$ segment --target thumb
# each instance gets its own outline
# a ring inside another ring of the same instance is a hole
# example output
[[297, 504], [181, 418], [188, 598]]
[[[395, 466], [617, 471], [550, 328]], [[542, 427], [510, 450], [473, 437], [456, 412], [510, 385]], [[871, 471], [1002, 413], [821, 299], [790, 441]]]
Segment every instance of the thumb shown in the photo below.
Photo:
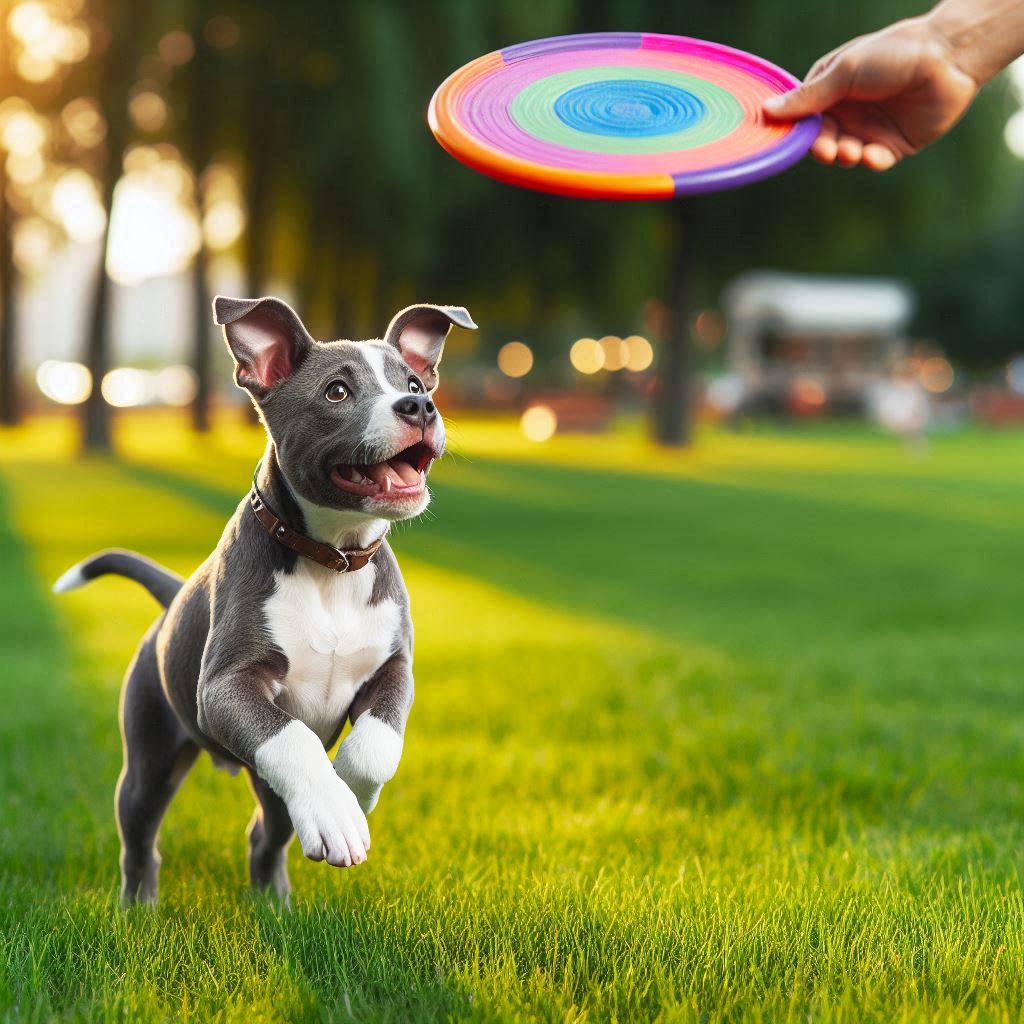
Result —
[[780, 119], [793, 120], [819, 113], [828, 109], [846, 96], [852, 76], [849, 66], [843, 61], [838, 61], [821, 73], [785, 94], [774, 96], [764, 101], [764, 109], [769, 115]]

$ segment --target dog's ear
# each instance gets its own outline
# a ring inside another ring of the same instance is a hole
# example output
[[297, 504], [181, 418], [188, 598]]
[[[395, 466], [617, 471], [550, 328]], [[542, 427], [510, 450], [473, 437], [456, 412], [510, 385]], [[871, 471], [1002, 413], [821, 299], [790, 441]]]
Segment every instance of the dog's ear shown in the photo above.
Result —
[[214, 321], [224, 327], [225, 339], [235, 362], [235, 378], [238, 386], [248, 390], [257, 398], [262, 398], [277, 384], [292, 374], [315, 344], [298, 315], [284, 302], [275, 298], [241, 299], [218, 296], [213, 301]]
[[440, 361], [445, 340], [452, 325], [476, 331], [477, 327], [466, 308], [421, 304], [408, 307], [397, 314], [392, 320], [383, 339], [398, 350], [404, 360], [421, 378], [428, 389], [433, 390], [438, 383], [437, 368]]

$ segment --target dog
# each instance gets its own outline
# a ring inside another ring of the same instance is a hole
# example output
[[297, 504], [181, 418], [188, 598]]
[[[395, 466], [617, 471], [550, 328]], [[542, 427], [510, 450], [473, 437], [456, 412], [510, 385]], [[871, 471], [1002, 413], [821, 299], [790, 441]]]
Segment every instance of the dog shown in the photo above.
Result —
[[[212, 554], [187, 581], [137, 553], [118, 550], [104, 551], [70, 568], [54, 585], [55, 592], [68, 592], [103, 574], [121, 575], [142, 584], [165, 609], [143, 638], [125, 677], [120, 714], [124, 759], [114, 801], [120, 838], [121, 903], [156, 902], [160, 861], [155, 839], [171, 799], [202, 750], [220, 766], [247, 773], [258, 804], [248, 831], [250, 883], [287, 900], [290, 891], [285, 852], [295, 833], [307, 858], [343, 868], [364, 862], [371, 844], [366, 817], [398, 767], [413, 696], [413, 635], [407, 590], [386, 536], [390, 523], [418, 516], [429, 504], [426, 474], [445, 449], [445, 429], [432, 397], [449, 328], [477, 329], [466, 308], [419, 304], [396, 314], [381, 340], [316, 342], [292, 308], [278, 298], [238, 299], [217, 296], [212, 307], [235, 363], [235, 382], [250, 395], [267, 432], [267, 446], [249, 494], [241, 501]], [[332, 762], [327, 754], [349, 720], [352, 726]]]

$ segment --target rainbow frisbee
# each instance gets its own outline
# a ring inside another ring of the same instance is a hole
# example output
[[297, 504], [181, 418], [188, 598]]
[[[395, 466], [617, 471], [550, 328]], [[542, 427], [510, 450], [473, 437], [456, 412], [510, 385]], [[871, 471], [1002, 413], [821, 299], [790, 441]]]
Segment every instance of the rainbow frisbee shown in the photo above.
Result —
[[478, 58], [455, 72], [435, 91], [427, 117], [437, 141], [453, 156], [478, 171], [517, 186], [575, 197], [618, 199], [663, 199], [743, 186], [785, 170], [803, 157], [819, 132], [820, 118], [812, 117], [793, 123], [770, 122], [761, 113], [762, 100], [799, 84], [788, 72], [754, 55], [723, 45], [687, 37], [641, 33], [599, 33], [548, 38], [516, 45]]

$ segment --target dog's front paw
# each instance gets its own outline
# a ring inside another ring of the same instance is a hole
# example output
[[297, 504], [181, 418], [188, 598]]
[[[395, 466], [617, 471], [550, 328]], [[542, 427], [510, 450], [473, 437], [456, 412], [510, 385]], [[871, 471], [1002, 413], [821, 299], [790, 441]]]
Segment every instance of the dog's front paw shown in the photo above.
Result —
[[354, 793], [364, 813], [369, 814], [376, 805], [383, 785], [395, 775], [401, 757], [403, 742], [401, 735], [390, 726], [367, 712], [358, 718], [351, 732], [342, 743], [334, 760], [335, 771]]
[[335, 772], [320, 740], [301, 722], [293, 721], [256, 749], [254, 761], [256, 769], [284, 801], [305, 855], [313, 860], [325, 860], [334, 866], [350, 866], [364, 861], [371, 843], [365, 816], [353, 791]]
[[366, 860], [370, 844], [370, 837], [365, 815], [352, 789], [341, 779], [335, 775], [313, 790], [299, 795], [287, 805], [305, 857], [315, 861], [325, 860], [333, 866], [353, 866]]

